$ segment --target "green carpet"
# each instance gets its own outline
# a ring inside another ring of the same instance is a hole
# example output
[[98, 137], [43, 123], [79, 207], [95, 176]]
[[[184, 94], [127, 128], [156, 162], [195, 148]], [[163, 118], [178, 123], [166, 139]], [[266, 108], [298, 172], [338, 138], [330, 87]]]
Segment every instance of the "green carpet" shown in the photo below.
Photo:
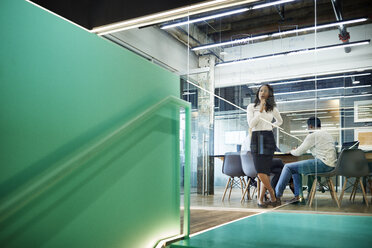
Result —
[[364, 216], [331, 215], [317, 214], [281, 213], [273, 212], [269, 212], [241, 220], [209, 231], [198, 235], [186, 240], [179, 241], [169, 246], [172, 248], [182, 247], [205, 248], [222, 248], [263, 247], [322, 247], [327, 248], [334, 247], [338, 248], [363, 247], [372, 247], [372, 217]]

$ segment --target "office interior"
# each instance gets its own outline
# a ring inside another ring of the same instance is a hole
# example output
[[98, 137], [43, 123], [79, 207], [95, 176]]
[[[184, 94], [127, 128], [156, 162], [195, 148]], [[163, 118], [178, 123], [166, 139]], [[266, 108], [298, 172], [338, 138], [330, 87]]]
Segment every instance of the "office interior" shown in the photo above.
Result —
[[[131, 4], [116, 0], [106, 1], [52, 3], [45, 1], [4, 0], [0, 5], [2, 35], [0, 80], [2, 169], [0, 174], [0, 243], [2, 247], [348, 247], [370, 247], [372, 234], [372, 44], [372, 3], [367, 0], [248, 0], [186, 1], [150, 3], [143, 1]], [[338, 157], [345, 150], [360, 150], [364, 174], [352, 177], [335, 174], [329, 178], [313, 176], [319, 181], [312, 187], [308, 176], [303, 175], [301, 201], [294, 203], [284, 202], [294, 196], [287, 186], [280, 206], [262, 209], [257, 207], [257, 187], [249, 187], [249, 197], [242, 198], [248, 177], [235, 177], [234, 187], [226, 188], [229, 176], [223, 173], [226, 153], [245, 154], [244, 144], [249, 134], [246, 109], [255, 99], [257, 90], [263, 84], [271, 84], [277, 106], [284, 123], [273, 131], [277, 147], [275, 155], [286, 163], [312, 158], [310, 153], [296, 159], [286, 153], [300, 145], [308, 134], [307, 119], [314, 116], [321, 120], [322, 128], [332, 135]], [[314, 195], [310, 205], [311, 186]]]

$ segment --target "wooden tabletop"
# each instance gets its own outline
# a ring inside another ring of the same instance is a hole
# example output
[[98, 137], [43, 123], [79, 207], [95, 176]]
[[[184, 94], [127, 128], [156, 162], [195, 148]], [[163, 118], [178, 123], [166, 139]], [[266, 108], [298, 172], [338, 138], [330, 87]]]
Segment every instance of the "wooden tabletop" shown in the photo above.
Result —
[[372, 150], [368, 151], [365, 151], [365, 155], [368, 161], [371, 162], [372, 162]]
[[[284, 163], [296, 162], [299, 161], [308, 159], [312, 159], [314, 157], [310, 154], [305, 154], [298, 157], [292, 155], [288, 153], [275, 153], [274, 156], [274, 158], [278, 158], [282, 159]], [[364, 151], [366, 157], [369, 162], [372, 162], [372, 150], [368, 150], [370, 151]], [[211, 158], [218, 158], [222, 160], [224, 159], [225, 155], [210, 155]]]
[[[288, 163], [295, 162], [308, 159], [312, 159], [314, 157], [310, 154], [306, 154], [296, 157], [298, 156], [293, 156], [292, 154], [276, 153], [275, 155], [274, 153], [274, 158], [278, 158], [282, 160], [284, 163]], [[225, 155], [210, 155], [210, 158], [218, 158], [222, 160], [224, 159]]]

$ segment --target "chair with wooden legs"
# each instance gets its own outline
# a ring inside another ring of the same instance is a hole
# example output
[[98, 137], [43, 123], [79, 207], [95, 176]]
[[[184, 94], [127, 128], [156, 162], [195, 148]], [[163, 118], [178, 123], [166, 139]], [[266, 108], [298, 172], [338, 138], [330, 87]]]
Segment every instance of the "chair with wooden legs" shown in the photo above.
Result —
[[241, 202], [243, 202], [246, 195], [247, 195], [247, 199], [250, 200], [251, 198], [250, 192], [251, 186], [251, 180], [257, 177], [257, 180], [258, 178], [257, 186], [254, 190], [252, 194], [252, 197], [255, 193], [256, 189], [257, 189], [257, 197], [259, 197], [260, 187], [260, 181], [258, 177], [257, 176], [257, 173], [254, 164], [252, 155], [250, 151], [246, 151], [248, 152], [243, 152], [239, 155], [241, 156], [242, 169], [244, 173], [248, 178], [248, 181], [245, 187], [241, 200]]
[[[340, 208], [340, 203], [337, 196], [332, 179], [332, 177], [336, 175], [335, 173], [320, 173], [316, 175], [318, 176], [327, 178], [326, 179], [326, 181], [330, 190], [330, 194], [332, 198], [336, 203], [339, 208]], [[315, 178], [309, 194], [308, 200], [308, 204], [311, 208], [313, 200], [315, 197], [317, 184], [321, 183]]]
[[340, 155], [338, 159], [337, 163], [335, 167], [332, 171], [324, 173], [316, 173], [306, 174], [315, 176], [315, 178], [312, 185], [311, 190], [308, 197], [308, 204], [311, 208], [313, 200], [315, 197], [317, 186], [317, 184], [321, 184], [320, 183], [317, 179], [317, 177], [325, 177], [329, 188], [330, 194], [332, 198], [336, 203], [339, 208], [340, 208], [340, 203], [337, 196], [332, 179], [332, 177], [337, 175], [338, 169], [342, 160], [343, 154], [344, 154], [344, 150], [343, 150]]
[[[244, 189], [246, 183], [243, 177], [245, 176], [244, 172], [242, 170], [241, 160], [239, 152], [230, 152], [225, 154], [222, 170], [223, 173], [229, 176], [228, 182], [227, 183], [223, 194], [222, 201], [224, 201], [225, 196], [228, 189], [229, 187], [230, 189], [228, 198], [230, 201], [231, 191], [232, 193], [232, 188], [236, 186], [240, 188], [241, 188], [242, 193], [243, 195], [243, 187]], [[240, 182], [240, 187], [238, 183], [238, 182], [235, 181], [235, 178], [238, 178]]]
[[338, 171], [338, 175], [344, 176], [345, 180], [340, 197], [339, 201], [342, 202], [343, 197], [347, 182], [351, 178], [355, 178], [353, 188], [351, 193], [350, 200], [354, 201], [358, 186], [359, 183], [360, 185], [364, 199], [367, 206], [369, 205], [363, 183], [362, 178], [366, 176], [369, 176], [370, 172], [369, 171], [368, 162], [363, 151], [359, 149], [352, 149], [348, 150], [344, 150], [341, 154], [339, 159], [340, 160], [340, 165]]

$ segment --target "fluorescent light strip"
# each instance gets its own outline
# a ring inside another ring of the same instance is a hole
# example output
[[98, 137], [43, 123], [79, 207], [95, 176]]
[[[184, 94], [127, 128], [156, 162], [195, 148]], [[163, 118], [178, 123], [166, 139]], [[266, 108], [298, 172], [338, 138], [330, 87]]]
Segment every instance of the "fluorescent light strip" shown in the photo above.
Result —
[[[247, 82], [242, 82], [238, 84], [246, 84], [244, 85], [251, 84], [260, 84], [269, 82], [274, 84], [271, 85], [279, 85], [279, 83], [275, 83], [275, 84], [272, 82], [278, 82], [278, 81], [295, 79], [299, 78], [310, 77], [315, 77], [328, 75], [333, 74], [349, 73], [354, 72], [360, 72], [372, 69], [372, 67], [362, 67], [357, 69], [353, 69], [334, 71], [330, 71], [318, 73], [314, 73], [302, 74], [297, 75], [288, 77], [277, 78], [273, 78], [258, 80]], [[299, 81], [295, 81], [285, 82], [281, 84], [287, 83], [296, 82], [301, 82], [305, 80], [300, 80]], [[310, 79], [306, 81], [315, 81], [320, 79], [314, 79], [312, 80]], [[347, 76], [339, 76], [342, 77], [349, 77], [349, 75], [345, 75]], [[257, 86], [249, 86], [252, 87], [260, 87], [256, 85]], [[370, 75], [370, 73], [369, 73], [365, 75]]]
[[207, 49], [217, 47], [225, 46], [230, 45], [243, 43], [243, 44], [248, 42], [250, 41], [262, 39], [267, 38], [271, 35], [261, 35], [259, 36], [252, 37], [248, 38], [238, 39], [237, 40], [229, 41], [213, 44], [200, 46], [192, 48], [193, 51], [195, 51]]
[[321, 47], [317, 48], [313, 48], [300, 50], [296, 51], [290, 52], [287, 54], [285, 54], [289, 56], [301, 54], [305, 54], [318, 51], [320, 50], [323, 51], [337, 49], [341, 47], [351, 47], [363, 45], [366, 45], [370, 43], [370, 40], [366, 41], [363, 41], [352, 43], [343, 44], [326, 46]]
[[359, 85], [361, 86], [344, 87], [335, 87], [331, 88], [317, 89], [312, 90], [298, 91], [291, 92], [277, 93], [273, 94], [276, 96], [290, 94], [308, 93], [311, 92], [326, 91], [331, 90], [348, 89], [360, 88], [371, 87], [371, 85]]
[[258, 9], [272, 6], [281, 4], [296, 1], [294, 0], [282, 0], [278, 1], [269, 3], [259, 4], [252, 7], [252, 9]]
[[301, 102], [311, 101], [320, 100], [325, 100], [336, 99], [347, 98], [362, 97], [367, 96], [371, 96], [372, 94], [359, 94], [361, 95], [344, 96], [339, 96], [329, 97], [319, 98], [303, 99], [298, 100], [282, 101], [278, 101], [275, 103], [280, 104], [284, 103]]
[[[320, 111], [318, 110], [314, 110], [313, 112], [307, 113], [294, 113], [286, 114], [284, 113], [287, 117], [299, 116], [306, 115], [312, 115], [316, 114], [317, 115], [331, 113], [337, 113], [337, 114], [341, 112], [342, 113], [346, 114], [347, 113], [354, 113], [354, 109], [353, 107], [349, 107], [349, 109], [347, 109], [343, 110], [344, 107], [341, 107], [336, 110], [331, 110], [327, 112]], [[307, 111], [308, 112], [310, 110], [302, 110], [301, 112]], [[328, 110], [326, 109], [320, 109], [323, 110]], [[365, 112], [369, 112], [367, 111], [362, 111]], [[283, 112], [281, 112], [282, 113], [283, 115]], [[360, 115], [360, 112], [359, 113]]]
[[[316, 112], [317, 111], [339, 111], [341, 109], [345, 109], [352, 110], [355, 108], [353, 107], [333, 107], [335, 108], [330, 108], [316, 109], [312, 110], [312, 111]], [[309, 112], [310, 110], [306, 109], [304, 110], [300, 110], [284, 111], [280, 111], [281, 114], [294, 113], [296, 113]]]
[[154, 19], [158, 19], [169, 15], [178, 14], [183, 14], [183, 12], [189, 11], [203, 7], [205, 7], [219, 3], [229, 1], [227, 0], [216, 0], [212, 1], [204, 2], [202, 3], [193, 5], [176, 9], [159, 13], [142, 17], [124, 21], [113, 24], [107, 25], [100, 27], [94, 28], [89, 32], [96, 33], [99, 35], [103, 35], [120, 31], [140, 26], [142, 25], [128, 26], [126, 26], [136, 23], [147, 21]]
[[269, 37], [274, 37], [287, 35], [295, 33], [299, 33], [304, 32], [317, 30], [344, 25], [348, 24], [364, 22], [368, 20], [368, 18], [358, 18], [360, 19], [356, 19], [338, 22], [331, 23], [317, 26], [303, 28], [292, 30], [274, 33], [270, 34], [255, 36], [255, 37], [239, 39], [232, 41], [221, 42], [221, 43], [210, 44], [199, 46], [192, 48], [193, 51], [202, 50], [216, 47], [220, 47], [229, 45], [240, 44], [244, 44], [250, 41], [268, 38]]
[[196, 92], [184, 92], [183, 95], [192, 95], [196, 94]]
[[320, 125], [323, 127], [326, 126], [334, 126], [337, 124], [325, 123], [324, 123]]
[[172, 28], [177, 26], [181, 26], [194, 23], [208, 20], [225, 16], [232, 15], [248, 11], [250, 9], [246, 8], [241, 8], [243, 9], [233, 10], [235, 11], [230, 11], [223, 13], [213, 15], [205, 17], [198, 18], [193, 20], [185, 21], [168, 25], [162, 26], [161, 29], [167, 29]]
[[[321, 125], [322, 127], [327, 126], [334, 127], [332, 126], [339, 125], [338, 123], [332, 123], [334, 124], [330, 123], [322, 123]], [[300, 127], [307, 128], [307, 125], [303, 125]]]
[[302, 32], [311, 31], [328, 28], [331, 27], [339, 26], [356, 23], [364, 22], [368, 20], [368, 18], [359, 18], [357, 19], [349, 20], [337, 22], [326, 24], [310, 27], [292, 30], [275, 33], [270, 36], [274, 36], [273, 37], [286, 35], [296, 33]]
[[[334, 116], [338, 118], [340, 117], [347, 118], [354, 118], [354, 116], [352, 115], [346, 116], [348, 115], [344, 115], [342, 116]], [[368, 115], [367, 114], [367, 116], [368, 116]], [[371, 116], [372, 116], [372, 115], [371, 114]]]
[[364, 45], [370, 44], [370, 40], [362, 40], [364, 41], [360, 41], [343, 44], [340, 44], [325, 46], [314, 48], [304, 49], [273, 54], [271, 55], [266, 55], [249, 58], [239, 60], [224, 62], [216, 64], [216, 67], [227, 66], [255, 61], [281, 57], [288, 55], [295, 55], [305, 53], [322, 51], [326, 50], [333, 49], [348, 47]]
[[[288, 84], [296, 83], [300, 82], [304, 82], [319, 81], [332, 79], [345, 78], [349, 77], [366, 76], [371, 75], [371, 73], [361, 73], [363, 74], [346, 75], [336, 76], [320, 78], [307, 79], [301, 80], [291, 81], [276, 83], [271, 84], [271, 86], [281, 85]], [[258, 88], [262, 85], [252, 85], [254, 86], [249, 86], [249, 88]], [[335, 74], [333, 73], [328, 73], [331, 74]]]
[[[359, 111], [358, 115], [371, 116], [372, 118], [372, 113], [370, 112], [360, 113]], [[346, 116], [344, 113], [344, 118]], [[349, 113], [352, 114], [354, 113]]]
[[[343, 128], [336, 127], [332, 128], [321, 128], [321, 130], [331, 131], [346, 130], [363, 129], [368, 129], [371, 127], [353, 127]], [[293, 133], [307, 133], [310, 131], [308, 130], [293, 130], [289, 132]]]
[[[307, 120], [309, 118], [295, 118], [297, 119], [292, 119], [292, 121], [293, 121]], [[334, 116], [323, 116], [319, 117], [319, 116], [316, 118], [323, 119], [327, 119], [332, 117]]]
[[317, 113], [313, 112], [315, 113], [296, 113], [288, 114], [285, 116], [290, 116], [288, 117], [293, 116], [307, 115], [311, 115], [318, 114], [316, 115], [328, 113], [329, 112], [315, 112]]
[[372, 94], [367, 94], [369, 93], [365, 94], [355, 95], [356, 96], [352, 95], [346, 96], [332, 97], [318, 98], [324, 100], [328, 99], [341, 98], [351, 98], [358, 97], [371, 96]]
[[245, 12], [252, 9], [258, 9], [267, 7], [271, 6], [295, 1], [296, 0], [282, 0], [280, 1], [256, 5], [252, 7], [248, 8], [244, 8], [236, 10], [230, 11], [223, 13], [213, 15], [199, 18], [192, 20], [180, 22], [162, 26], [161, 29], [167, 29], [172, 28], [177, 26], [181, 26], [194, 23], [208, 20], [212, 19], [226, 16], [240, 13]]

